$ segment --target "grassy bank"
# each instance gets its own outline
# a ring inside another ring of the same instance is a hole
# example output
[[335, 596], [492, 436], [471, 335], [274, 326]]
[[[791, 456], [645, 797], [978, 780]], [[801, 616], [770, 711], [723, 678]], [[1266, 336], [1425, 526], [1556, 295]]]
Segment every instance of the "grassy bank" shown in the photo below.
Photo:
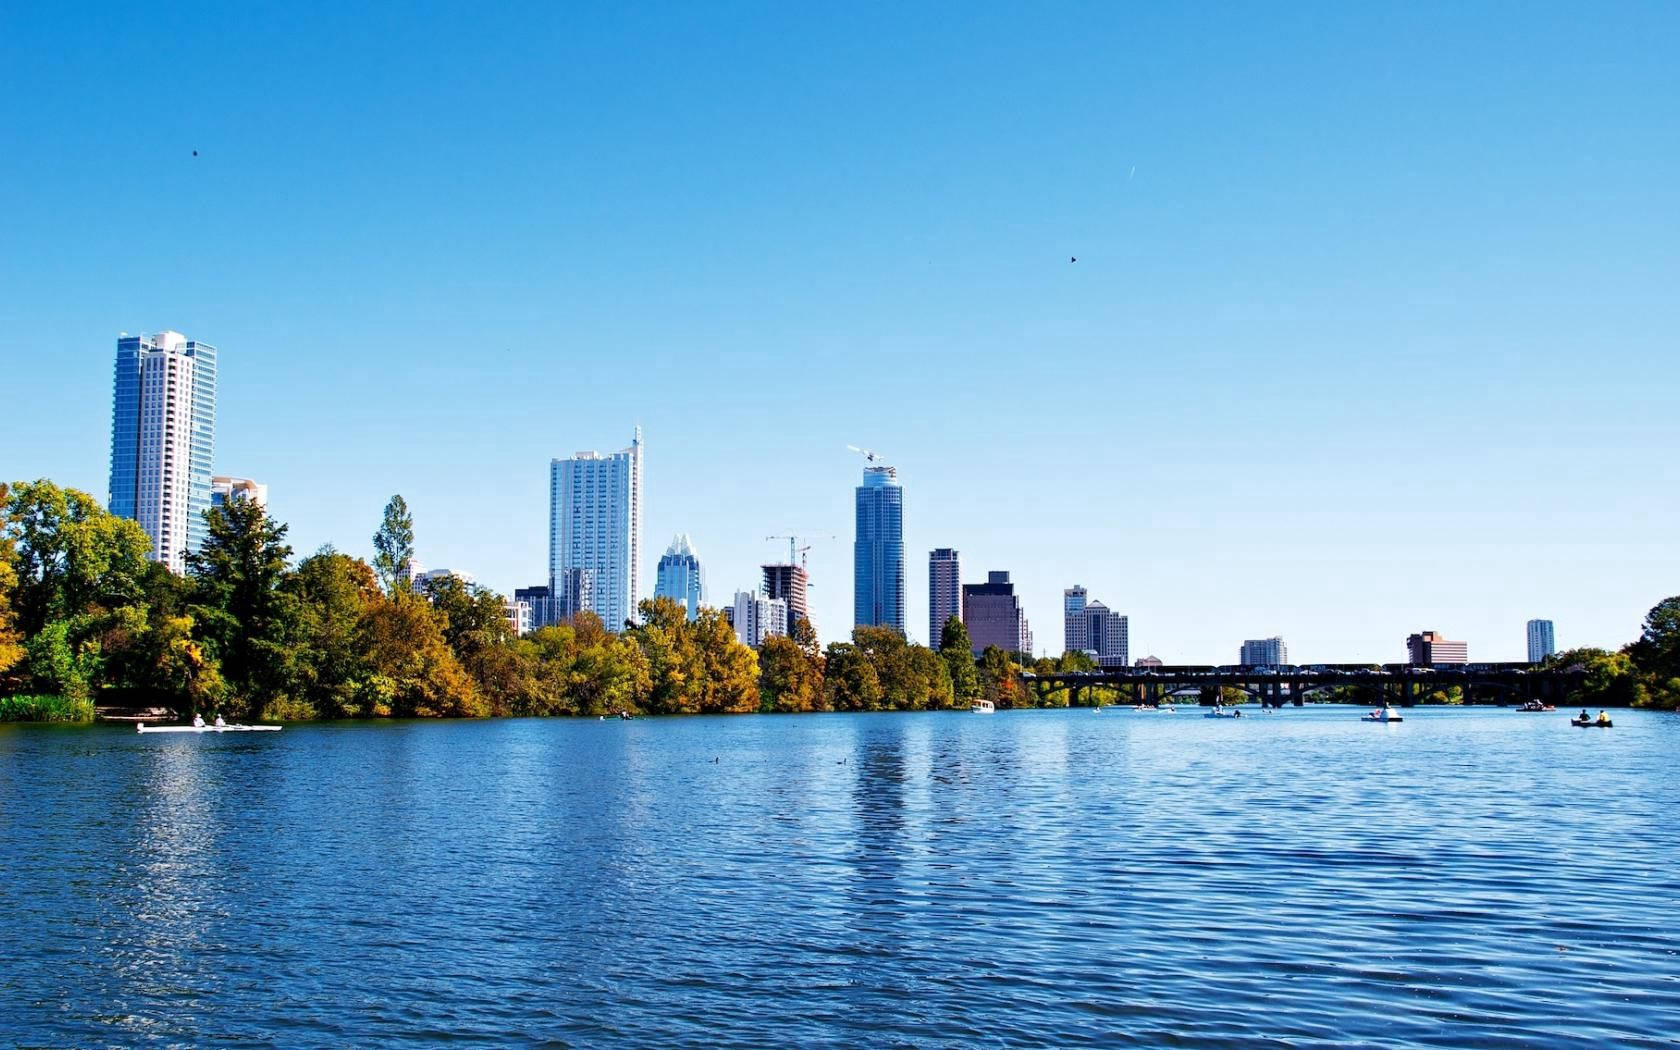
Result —
[[54, 722], [91, 723], [94, 719], [94, 706], [91, 700], [74, 700], [63, 696], [51, 695], [20, 695], [0, 698], [0, 722]]

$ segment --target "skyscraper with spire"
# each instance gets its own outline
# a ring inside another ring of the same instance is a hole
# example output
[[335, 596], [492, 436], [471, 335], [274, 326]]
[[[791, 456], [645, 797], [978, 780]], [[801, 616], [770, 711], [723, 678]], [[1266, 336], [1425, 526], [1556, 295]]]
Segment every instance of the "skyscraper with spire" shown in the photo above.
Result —
[[199, 548], [208, 534], [204, 514], [211, 506], [217, 383], [217, 349], [173, 331], [163, 331], [151, 336], [120, 336], [116, 348], [108, 504], [111, 513], [136, 520], [152, 539], [151, 559], [183, 572], [185, 552]]
[[671, 598], [686, 608], [688, 619], [692, 621], [697, 617], [701, 603], [705, 601], [704, 571], [687, 533], [676, 536], [658, 563], [654, 596]]
[[[588, 451], [551, 461], [550, 592], [563, 605], [595, 613], [609, 630], [621, 631], [626, 621], [635, 618], [640, 597], [640, 561], [643, 508], [643, 451], [641, 427], [637, 427], [630, 447], [610, 454]], [[580, 579], [589, 581], [586, 588], [579, 586]]]

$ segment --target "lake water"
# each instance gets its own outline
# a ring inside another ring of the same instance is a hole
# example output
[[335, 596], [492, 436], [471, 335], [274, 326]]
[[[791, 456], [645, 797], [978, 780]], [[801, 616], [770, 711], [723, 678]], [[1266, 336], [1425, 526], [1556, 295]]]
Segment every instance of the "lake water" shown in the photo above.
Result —
[[1178, 1046], [1680, 1046], [1680, 716], [1617, 712], [1615, 730], [1572, 730], [1566, 717], [1494, 709], [1416, 710], [1399, 726], [1364, 725], [1350, 708], [1312, 708], [1228, 721], [1122, 710], [666, 719], [630, 722], [512, 721], [290, 727], [278, 735], [144, 736], [116, 728], [0, 727], [0, 1039], [9, 1044], [365, 1046], [497, 1045]]

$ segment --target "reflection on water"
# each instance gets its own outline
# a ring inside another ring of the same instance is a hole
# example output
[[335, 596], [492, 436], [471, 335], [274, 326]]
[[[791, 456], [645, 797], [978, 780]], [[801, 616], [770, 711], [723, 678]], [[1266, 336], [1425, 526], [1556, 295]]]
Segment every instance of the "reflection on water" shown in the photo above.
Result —
[[382, 1045], [441, 1043], [1003, 1045], [1673, 1046], [1680, 1024], [1680, 946], [1667, 905], [1680, 846], [1675, 810], [1680, 719], [1630, 712], [1607, 734], [1496, 710], [1422, 711], [1399, 727], [1365, 727], [1349, 710], [1317, 709], [1232, 721], [1118, 711], [1021, 713], [295, 727], [268, 739], [155, 739], [113, 730], [0, 729], [0, 944], [0, 1030], [20, 1043]]

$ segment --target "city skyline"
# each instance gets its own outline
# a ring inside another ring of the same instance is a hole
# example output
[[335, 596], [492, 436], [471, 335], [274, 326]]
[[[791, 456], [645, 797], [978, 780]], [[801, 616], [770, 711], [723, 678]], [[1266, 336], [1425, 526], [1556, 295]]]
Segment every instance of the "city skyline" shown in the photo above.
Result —
[[[499, 10], [467, 41], [432, 17], [295, 32], [115, 8], [90, 22], [22, 8], [4, 35], [21, 163], [0, 175], [14, 207], [0, 264], [0, 347], [19, 398], [0, 421], [7, 471], [105, 494], [112, 337], [167, 326], [222, 348], [216, 463], [264, 482], [298, 552], [329, 543], [364, 557], [385, 500], [400, 491], [413, 507], [421, 560], [466, 568], [503, 593], [544, 580], [546, 462], [644, 423], [649, 433], [647, 536], [691, 533], [721, 594], [752, 584], [789, 523], [842, 536], [810, 552], [812, 620], [828, 640], [852, 623], [852, 443], [883, 450], [908, 486], [905, 551], [957, 546], [970, 566], [1006, 565], [1046, 647], [1061, 591], [1078, 580], [1131, 616], [1132, 649], [1176, 663], [1221, 663], [1255, 632], [1283, 634], [1297, 660], [1393, 661], [1421, 623], [1467, 641], [1478, 660], [1523, 659], [1520, 625], [1547, 609], [1565, 646], [1620, 646], [1680, 576], [1673, 392], [1680, 385], [1672, 228], [1680, 215], [1672, 118], [1674, 9], [1626, 7], [1599, 19], [1511, 19], [1483, 9], [1400, 17], [1353, 8], [1282, 20], [1260, 9], [1016, 11], [979, 4], [946, 21], [873, 10], [818, 34], [790, 14], [756, 11], [729, 25], [684, 12], [661, 34], [627, 11], [567, 23]], [[193, 53], [192, 64], [114, 97], [105, 87], [112, 53]], [[386, 44], [395, 29], [460, 61], [423, 71]], [[926, 593], [906, 589], [905, 626], [924, 642]], [[636, 55], [634, 92], [614, 57]]]

